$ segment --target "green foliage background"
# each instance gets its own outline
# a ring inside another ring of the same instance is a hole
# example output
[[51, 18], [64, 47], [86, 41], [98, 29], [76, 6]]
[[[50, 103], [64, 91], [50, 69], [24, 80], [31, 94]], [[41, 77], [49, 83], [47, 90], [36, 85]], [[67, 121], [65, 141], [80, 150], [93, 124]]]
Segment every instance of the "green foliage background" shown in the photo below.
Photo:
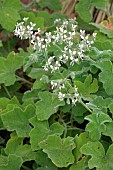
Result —
[[[29, 17], [29, 21], [36, 23], [35, 29], [40, 28], [46, 31], [50, 31], [54, 30], [53, 24], [55, 19], [59, 18], [63, 19], [68, 17], [62, 13], [63, 9], [62, 4], [59, 0], [40, 0], [39, 3], [32, 1], [27, 5], [23, 4], [18, 0], [0, 0], [0, 75], [0, 170], [67, 170], [87, 170], [91, 169], [95, 170], [113, 170], [113, 164], [112, 160], [113, 154], [113, 39], [113, 30], [109, 28], [109, 22], [112, 27], [113, 21], [112, 17], [101, 24], [93, 23], [93, 17], [90, 11], [91, 7], [105, 12], [107, 17], [111, 16], [108, 8], [108, 4], [113, 2], [106, 0], [81, 0], [74, 6], [75, 10], [78, 14], [77, 20], [79, 29], [86, 29], [86, 32], [90, 31], [90, 34], [95, 31], [97, 34], [97, 38], [93, 46], [92, 50], [88, 53], [90, 60], [83, 61], [79, 64], [75, 64], [63, 72], [61, 73], [64, 78], [69, 72], [74, 74], [75, 76], [71, 79], [73, 84], [77, 86], [79, 93], [84, 101], [79, 102], [74, 106], [67, 104], [63, 101], [59, 101], [58, 97], [51, 92], [49, 80], [53, 78], [41, 68], [39, 67], [38, 63], [29, 63], [28, 58], [33, 52], [28, 46], [28, 42], [20, 40], [14, 36], [13, 31], [17, 22], [21, 21], [25, 17]], [[58, 77], [57, 72], [53, 77]], [[56, 50], [50, 48], [50, 52]]]

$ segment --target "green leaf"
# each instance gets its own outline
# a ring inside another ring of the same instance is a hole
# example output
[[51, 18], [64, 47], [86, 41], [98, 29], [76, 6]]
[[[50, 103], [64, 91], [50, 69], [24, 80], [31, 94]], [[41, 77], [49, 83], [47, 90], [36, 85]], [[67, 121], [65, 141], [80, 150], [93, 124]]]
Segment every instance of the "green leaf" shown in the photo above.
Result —
[[109, 104], [112, 102], [113, 102], [113, 100], [110, 98], [103, 99], [101, 96], [99, 96], [97, 97], [91, 101], [87, 104], [89, 108], [90, 108], [94, 111], [92, 112], [96, 112], [94, 113], [101, 111], [105, 113], [107, 113], [107, 109]]
[[47, 72], [43, 70], [45, 69], [40, 68], [36, 69], [37, 68], [33, 68], [29, 74], [30, 77], [36, 79], [36, 80], [33, 85], [33, 89], [41, 89], [43, 90], [47, 89], [49, 80], [48, 81], [48, 77], [47, 74], [46, 76]]
[[72, 165], [69, 170], [90, 170], [88, 167], [88, 157], [84, 156], [86, 157], [82, 156], [84, 157], [80, 159], [77, 163]]
[[51, 9], [52, 10], [61, 10], [61, 5], [59, 0], [53, 0], [55, 1], [51, 0], [45, 0], [47, 1], [44, 0], [40, 0], [39, 5], [41, 8], [47, 7]]
[[57, 112], [59, 106], [63, 106], [65, 104], [64, 101], [60, 101], [57, 96], [49, 92], [45, 91], [46, 92], [40, 92], [39, 94], [39, 98], [41, 99], [40, 101], [36, 103], [36, 111], [37, 119], [41, 121], [45, 120], [49, 120], [47, 119], [53, 114]]
[[39, 167], [40, 166], [42, 168], [44, 169], [42, 170], [57, 170], [57, 168], [51, 161], [48, 157], [47, 154], [46, 154], [40, 150], [36, 152], [36, 156], [35, 160]]
[[44, 18], [44, 24], [45, 26], [49, 26], [53, 25], [53, 23], [52, 19], [53, 19], [51, 14], [49, 12], [45, 11], [39, 11], [37, 14], [38, 17], [40, 17]]
[[85, 117], [85, 119], [89, 121], [89, 122], [86, 126], [86, 130], [89, 131], [90, 138], [94, 141], [96, 141], [100, 139], [101, 137], [101, 133], [104, 133], [106, 130], [106, 124], [104, 123], [111, 122], [112, 122], [112, 119], [107, 115], [101, 112], [97, 112], [99, 113], [94, 113], [90, 115]]
[[28, 105], [24, 111], [20, 108], [16, 106], [15, 106], [13, 110], [10, 110], [5, 113], [1, 115], [1, 118], [3, 122], [5, 128], [7, 128], [7, 130], [12, 131], [16, 130], [16, 132], [19, 138], [20, 137], [29, 137], [29, 133], [31, 129], [31, 126], [29, 124], [29, 119], [34, 116], [35, 112], [35, 110], [34, 106], [30, 105]]
[[91, 6], [92, 7], [97, 7], [95, 8], [100, 9], [106, 11], [107, 11], [106, 8], [106, 0], [98, 0], [100, 1], [96, 0], [84, 0], [86, 1], [82, 0], [79, 0], [79, 2], [75, 7], [76, 12], [78, 13], [80, 18], [87, 23], [91, 21], [92, 19], [92, 15], [90, 11]]
[[38, 122], [37, 117], [32, 118], [30, 119], [30, 123], [34, 126], [30, 132], [30, 141], [32, 149], [33, 150], [38, 150], [39, 148], [39, 143], [48, 137], [48, 135], [56, 134], [57, 135], [62, 135], [63, 131], [64, 131], [64, 127], [58, 123], [59, 122], [54, 123], [49, 127], [48, 121], [39, 121]]
[[39, 143], [42, 141], [48, 136], [49, 132], [49, 128], [48, 121], [38, 121], [36, 117], [31, 119], [30, 118], [30, 123], [35, 127], [31, 129], [33, 130], [31, 130], [29, 136], [30, 134], [30, 141], [32, 149], [33, 150], [38, 150], [39, 148]]
[[5, 98], [0, 98], [0, 112], [5, 109], [8, 104], [10, 100], [9, 99], [4, 97]]
[[21, 67], [23, 63], [23, 58], [19, 56], [13, 52], [11, 52], [8, 56], [8, 58], [7, 59], [0, 57], [0, 61], [1, 65], [0, 70], [0, 83], [4, 83], [6, 86], [10, 86], [10, 85], [14, 84], [14, 83], [16, 79], [15, 75], [15, 71]]
[[90, 94], [95, 93], [98, 91], [98, 83], [97, 79], [94, 79], [92, 83], [92, 78], [90, 74], [89, 77], [88, 75], [84, 82], [83, 84], [81, 81], [74, 81], [74, 83], [78, 89], [78, 91], [80, 94], [81, 95], [85, 98], [89, 98], [90, 96]]
[[1, 4], [0, 9], [0, 17], [1, 15], [0, 19], [0, 23], [2, 26], [4, 28], [9, 31], [13, 31], [13, 30], [15, 26], [17, 21], [20, 20], [20, 16], [18, 12], [19, 9], [20, 11], [20, 2], [17, 0], [14, 1], [10, 0], [5, 1], [7, 0], [5, 0], [3, 4]]
[[59, 136], [55, 135], [51, 136], [50, 136], [45, 140], [40, 143], [40, 147], [44, 150], [42, 151], [45, 152], [54, 164], [58, 167], [66, 167], [71, 164], [74, 163], [74, 155], [73, 157], [72, 151], [75, 147], [75, 145], [73, 141], [73, 138], [69, 137], [65, 138], [66, 139], [61, 139]]
[[108, 95], [113, 95], [113, 85], [112, 87], [113, 81], [113, 66], [111, 61], [104, 61], [106, 60], [98, 62], [98, 66], [101, 70], [101, 73], [99, 75], [99, 79], [103, 84], [103, 86], [105, 90]]
[[80, 152], [80, 148], [90, 140], [88, 133], [84, 132], [85, 133], [81, 133], [78, 137], [78, 135], [76, 136], [75, 141], [76, 147], [73, 152], [75, 157], [76, 162], [78, 162], [82, 157], [82, 153]]
[[108, 108], [109, 108], [111, 113], [113, 114], [113, 103], [112, 103], [110, 104], [109, 104]]
[[108, 39], [103, 40], [105, 39], [102, 40], [100, 35], [100, 39], [96, 39], [98, 40], [94, 42], [94, 45], [97, 49], [98, 47], [98, 50], [102, 52], [103, 51], [104, 53], [104, 50], [113, 50], [112, 42]]
[[43, 17], [39, 17], [35, 16], [36, 15], [32, 12], [28, 12], [25, 11], [21, 12], [20, 16], [21, 14], [21, 18], [25, 18], [23, 17], [27, 18], [28, 17], [29, 18], [27, 22], [28, 25], [30, 22], [37, 24], [36, 25], [34, 28], [35, 30], [39, 28], [42, 29], [44, 29], [44, 18]]
[[[86, 113], [87, 111], [86, 108], [82, 105], [80, 103], [77, 103], [76, 106], [73, 107], [72, 109], [72, 115], [74, 120], [76, 120], [78, 123], [82, 123], [84, 121], [84, 113]], [[82, 118], [79, 120], [79, 118]], [[81, 120], [81, 121], [80, 121]]]
[[111, 133], [113, 128], [113, 122], [109, 122], [107, 123], [106, 124], [106, 130], [103, 134], [103, 135], [108, 136], [112, 139], [113, 142], [113, 133]]
[[83, 148], [80, 149], [82, 153], [86, 155], [90, 155], [91, 157], [91, 158], [88, 163], [89, 168], [91, 169], [95, 167], [96, 167], [96, 170], [102, 170], [113, 169], [113, 162], [112, 164], [113, 156], [113, 144], [111, 145], [110, 145], [109, 149], [108, 149], [106, 154], [105, 155], [105, 151], [101, 143], [99, 142], [88, 142], [88, 143], [81, 147]]
[[94, 6], [98, 9], [100, 9], [106, 11], [106, 0], [98, 0], [100, 1], [96, 0], [91, 0], [91, 4]]
[[113, 31], [99, 24], [93, 23], [90, 24], [93, 26], [94, 26], [99, 29], [100, 32], [108, 36], [108, 38], [113, 38]]
[[35, 153], [31, 150], [31, 146], [27, 144], [24, 144], [23, 146], [23, 140], [22, 138], [18, 138], [16, 134], [14, 132], [13, 134], [12, 132], [11, 137], [8, 141], [5, 149], [5, 153], [8, 155], [10, 154], [14, 154], [21, 157], [23, 160], [23, 162], [28, 161], [30, 161], [35, 159]]
[[32, 88], [30, 92], [30, 90], [26, 91], [23, 95], [23, 99], [22, 99], [24, 102], [29, 99], [34, 99], [32, 100], [37, 101], [39, 99], [38, 94], [38, 90], [32, 90]]
[[20, 168], [22, 164], [23, 161], [22, 161], [21, 157], [18, 156], [14, 154], [9, 154], [9, 156], [8, 157], [0, 155], [0, 170], [14, 170], [12, 169], [16, 170], [20, 170]]
[[90, 5], [90, 0], [87, 0], [83, 1], [85, 0], [80, 0], [79, 2], [75, 7], [76, 12], [78, 13], [80, 18], [84, 21], [86, 22], [90, 22], [92, 18], [92, 16], [90, 12], [89, 13]]

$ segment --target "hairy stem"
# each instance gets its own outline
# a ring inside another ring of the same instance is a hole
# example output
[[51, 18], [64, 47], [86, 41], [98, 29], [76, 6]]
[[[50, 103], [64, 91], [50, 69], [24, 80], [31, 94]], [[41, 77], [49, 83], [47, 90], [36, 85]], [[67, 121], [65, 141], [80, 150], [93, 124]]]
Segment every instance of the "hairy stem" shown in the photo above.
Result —
[[81, 98], [80, 98], [78, 102], [84, 106], [91, 114], [92, 112], [92, 110], [83, 102]]
[[9, 97], [10, 100], [11, 98], [11, 96], [6, 86], [3, 84], [3, 87], [6, 92], [8, 97]]

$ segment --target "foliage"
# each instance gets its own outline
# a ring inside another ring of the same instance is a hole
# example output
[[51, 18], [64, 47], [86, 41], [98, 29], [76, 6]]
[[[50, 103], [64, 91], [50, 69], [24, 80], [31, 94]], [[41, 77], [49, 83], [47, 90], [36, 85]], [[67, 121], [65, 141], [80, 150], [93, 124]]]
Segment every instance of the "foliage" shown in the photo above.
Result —
[[[108, 15], [107, 1], [103, 0], [79, 0], [75, 7], [76, 11], [80, 16], [76, 19], [69, 19], [60, 12], [63, 11], [62, 6], [59, 0], [40, 0], [39, 2], [33, 1], [26, 5], [17, 0], [0, 0], [0, 35], [4, 36], [0, 43], [0, 132], [0, 170], [65, 170], [87, 170], [94, 169], [101, 170], [105, 169], [112, 170], [113, 168], [112, 158], [113, 152], [113, 88], [113, 61], [112, 22], [112, 17], [108, 17], [108, 21], [104, 21], [99, 25], [95, 23], [90, 23], [93, 21], [90, 11], [92, 7], [103, 10]], [[84, 26], [90, 24], [99, 29], [93, 32], [89, 32], [82, 29], [79, 21], [83, 21]]]

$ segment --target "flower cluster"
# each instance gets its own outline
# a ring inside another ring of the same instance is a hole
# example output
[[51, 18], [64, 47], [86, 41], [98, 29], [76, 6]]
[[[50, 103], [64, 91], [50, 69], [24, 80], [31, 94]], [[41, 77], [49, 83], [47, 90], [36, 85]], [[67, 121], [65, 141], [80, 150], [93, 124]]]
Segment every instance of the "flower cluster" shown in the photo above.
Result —
[[30, 23], [29, 25], [26, 25], [28, 18], [23, 18], [23, 21], [19, 23], [16, 24], [16, 29], [14, 30], [14, 34], [17, 36], [19, 36], [19, 38], [24, 39], [32, 38], [31, 37], [33, 33], [33, 30], [36, 24], [35, 24], [31, 22]]
[[[93, 33], [93, 35], [86, 34], [84, 30], [77, 31], [77, 24], [76, 19], [71, 19], [62, 21], [61, 19], [56, 19], [54, 23], [56, 27], [54, 31], [50, 32], [45, 32], [40, 30], [40, 28], [39, 28], [33, 32], [33, 30], [35, 26], [36, 25], [29, 21], [29, 25], [26, 25], [28, 18], [24, 18], [22, 22], [18, 23], [17, 22], [16, 28], [14, 32], [15, 35], [22, 39], [29, 39], [30, 42], [34, 52], [29, 58], [32, 62], [39, 61], [38, 58], [39, 56], [43, 56], [43, 67], [45, 71], [50, 71], [52, 74], [57, 71], [64, 65], [72, 65], [75, 63], [79, 63], [80, 61], [81, 60], [86, 59], [86, 54], [85, 52], [89, 51], [96, 38], [96, 33]], [[51, 81], [51, 88], [53, 92], [58, 94], [58, 97], [60, 101], [65, 100], [68, 104], [72, 103], [74, 106], [79, 99], [79, 95], [78, 90], [76, 87], [72, 87], [72, 86], [69, 82], [71, 81], [67, 78], [64, 79], [54, 80]], [[51, 48], [52, 46], [55, 50], [50, 54], [48, 49]]]
[[[51, 87], [56, 94], [58, 94], [58, 97], [60, 101], [63, 101], [65, 99], [67, 104], [73, 103], [71, 104], [76, 105], [76, 103], [79, 99], [79, 95], [78, 90], [76, 87], [72, 87], [71, 84], [70, 85], [67, 78], [63, 79], [60, 79], [52, 81], [51, 82]], [[69, 91], [70, 87], [72, 92], [70, 93]]]
[[[92, 39], [90, 35], [85, 35], [85, 31], [84, 30], [80, 30], [80, 32], [77, 32], [77, 26], [75, 18], [74, 20], [70, 19], [71, 20], [64, 20], [60, 26], [56, 26], [56, 30], [54, 31], [52, 35], [50, 33], [49, 39], [51, 39], [50, 42], [52, 42], [53, 45], [57, 47], [60, 52], [60, 54], [59, 56], [55, 56], [48, 58], [48, 59], [44, 68], [47, 72], [50, 68], [51, 72], [55, 72], [57, 70], [61, 67], [62, 63], [64, 64], [68, 62], [72, 65], [75, 63], [77, 63], [81, 60], [85, 59], [85, 52], [90, 50], [91, 46], [94, 42], [96, 37], [96, 33], [93, 34], [93, 38]], [[59, 19], [58, 18], [55, 22], [55, 24], [61, 23], [61, 20]], [[50, 61], [51, 59], [51, 63]]]
[[[46, 33], [42, 35], [42, 30], [41, 32], [40, 27], [33, 35], [33, 29], [35, 25], [31, 22], [30, 21], [30, 25], [25, 26], [26, 22], [29, 19], [24, 17], [23, 22], [17, 23], [15, 31], [14, 30], [15, 35], [20, 37], [21, 39], [26, 38], [26, 39], [29, 38], [32, 45], [33, 45], [33, 49], [43, 53], [46, 58], [46, 63], [44, 67], [44, 68], [46, 71], [51, 70], [51, 72], [54, 72], [59, 69], [62, 65], [62, 64], [66, 64], [68, 61], [72, 66], [74, 63], [78, 63], [81, 60], [85, 59], [85, 52], [89, 50], [94, 42], [96, 35], [94, 32], [93, 37], [92, 39], [90, 35], [86, 35], [84, 30], [80, 30], [80, 32], [77, 31], [77, 26], [76, 19], [72, 19], [61, 21], [61, 19], [57, 19], [55, 20], [56, 30], [51, 33], [52, 32], [46, 32]], [[48, 51], [48, 47], [52, 45], [55, 46], [60, 53], [59, 55], [55, 56], [49, 56]]]

